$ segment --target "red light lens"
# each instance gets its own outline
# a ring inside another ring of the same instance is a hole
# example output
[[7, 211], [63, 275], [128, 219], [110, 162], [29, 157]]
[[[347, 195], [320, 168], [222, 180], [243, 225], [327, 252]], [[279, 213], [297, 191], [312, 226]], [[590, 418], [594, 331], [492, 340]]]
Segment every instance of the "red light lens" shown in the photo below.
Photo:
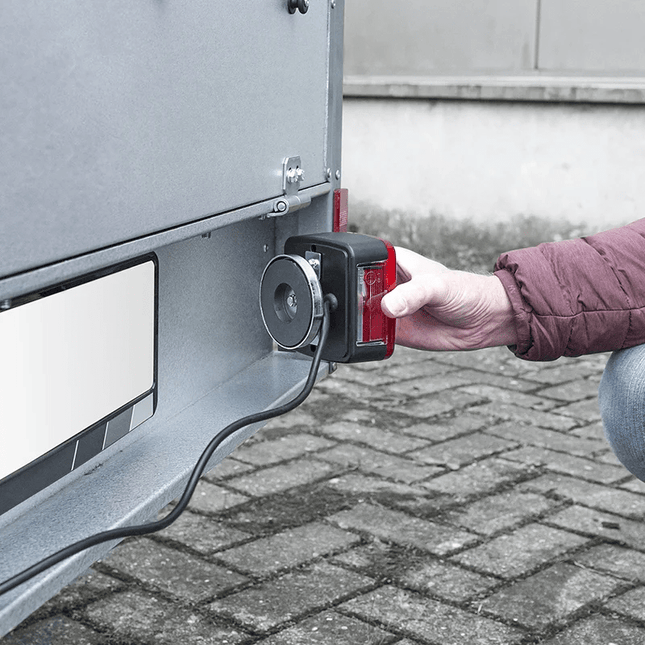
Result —
[[338, 189], [334, 191], [333, 232], [347, 232], [348, 224], [348, 189]]
[[382, 240], [387, 248], [388, 258], [384, 261], [357, 267], [358, 305], [357, 344], [386, 344], [386, 359], [394, 352], [396, 320], [386, 317], [381, 310], [381, 301], [385, 293], [393, 289], [396, 284], [396, 257], [394, 247], [388, 242]]

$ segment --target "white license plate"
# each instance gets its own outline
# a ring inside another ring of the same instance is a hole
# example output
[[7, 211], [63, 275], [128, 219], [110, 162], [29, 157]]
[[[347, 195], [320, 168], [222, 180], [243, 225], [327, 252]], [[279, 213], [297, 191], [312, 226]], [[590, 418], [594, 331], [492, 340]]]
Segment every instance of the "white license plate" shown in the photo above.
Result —
[[[0, 480], [7, 477], [67, 442], [69, 448], [65, 461], [70, 460], [69, 471], [74, 468], [79, 446], [88, 454], [84, 444], [70, 441], [101, 422], [105, 425], [102, 437], [95, 436], [92, 444], [96, 453], [107, 445], [109, 418], [120, 414], [130, 406], [135, 410], [137, 401], [148, 401], [138, 411], [139, 422], [153, 414], [152, 394], [155, 386], [156, 312], [156, 258], [149, 257], [131, 266], [124, 266], [65, 285], [13, 301], [11, 308], [0, 312]], [[134, 420], [132, 411], [127, 431], [131, 429]], [[3, 491], [0, 481], [0, 497]]]

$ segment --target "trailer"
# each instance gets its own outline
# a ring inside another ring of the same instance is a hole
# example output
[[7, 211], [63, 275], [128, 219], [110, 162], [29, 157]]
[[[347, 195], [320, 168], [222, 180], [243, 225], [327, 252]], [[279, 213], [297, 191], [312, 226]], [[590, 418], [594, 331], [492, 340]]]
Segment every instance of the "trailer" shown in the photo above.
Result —
[[[265, 0], [253, 3], [196, 0], [86, 1], [5, 0], [0, 8], [0, 525], [0, 583], [64, 546], [100, 531], [145, 522], [180, 494], [198, 457], [213, 436], [231, 421], [286, 401], [303, 386], [311, 361], [300, 353], [280, 351], [264, 329], [257, 295], [264, 268], [289, 237], [330, 231], [340, 208], [343, 0]], [[78, 553], [0, 597], [0, 636], [4, 635], [116, 545], [113, 540]], [[257, 423], [226, 440], [209, 460], [209, 470], [259, 427]], [[333, 369], [333, 363], [322, 361], [319, 377]]]

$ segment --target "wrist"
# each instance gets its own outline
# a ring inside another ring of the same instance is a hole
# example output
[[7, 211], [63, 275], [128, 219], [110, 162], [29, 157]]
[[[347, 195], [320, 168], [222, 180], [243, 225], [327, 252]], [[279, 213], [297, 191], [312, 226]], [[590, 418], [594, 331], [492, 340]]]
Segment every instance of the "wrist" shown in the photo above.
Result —
[[515, 316], [511, 301], [502, 282], [495, 274], [486, 278], [489, 282], [489, 293], [490, 297], [489, 314], [489, 338], [490, 346], [512, 346], [518, 344], [518, 335], [515, 320]]

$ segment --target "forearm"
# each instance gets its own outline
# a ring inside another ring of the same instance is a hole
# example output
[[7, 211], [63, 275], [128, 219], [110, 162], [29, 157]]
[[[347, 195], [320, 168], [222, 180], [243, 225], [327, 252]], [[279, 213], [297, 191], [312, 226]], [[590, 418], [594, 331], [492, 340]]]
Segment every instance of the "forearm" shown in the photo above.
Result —
[[503, 254], [496, 263], [496, 275], [504, 286], [512, 307], [517, 333], [516, 356], [530, 360], [552, 360], [562, 356], [573, 356], [628, 347], [645, 342], [645, 219], [631, 225], [582, 239], [544, 244]]

